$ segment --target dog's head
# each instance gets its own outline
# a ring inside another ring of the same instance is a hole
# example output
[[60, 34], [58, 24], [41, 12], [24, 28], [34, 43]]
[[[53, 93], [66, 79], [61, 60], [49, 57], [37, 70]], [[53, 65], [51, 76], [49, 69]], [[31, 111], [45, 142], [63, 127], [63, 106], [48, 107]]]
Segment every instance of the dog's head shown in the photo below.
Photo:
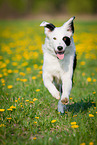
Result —
[[67, 22], [63, 24], [64, 25], [60, 27], [56, 27], [52, 24], [44, 21], [40, 24], [40, 26], [44, 26], [45, 30], [45, 33], [48, 40], [49, 40], [52, 47], [51, 49], [54, 49], [54, 51], [56, 55], [59, 59], [63, 59], [64, 57], [65, 50], [71, 45], [71, 37], [73, 36], [74, 30], [73, 19], [74, 21], [75, 17], [71, 17], [73, 18], [70, 18]]

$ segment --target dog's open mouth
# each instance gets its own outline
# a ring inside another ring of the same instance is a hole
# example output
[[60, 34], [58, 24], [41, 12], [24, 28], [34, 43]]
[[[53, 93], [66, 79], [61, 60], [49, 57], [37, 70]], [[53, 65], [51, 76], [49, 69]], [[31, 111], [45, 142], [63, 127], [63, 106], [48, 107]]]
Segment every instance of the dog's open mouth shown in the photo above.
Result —
[[64, 52], [66, 51], [55, 51], [56, 54], [59, 59], [62, 60], [64, 57]]

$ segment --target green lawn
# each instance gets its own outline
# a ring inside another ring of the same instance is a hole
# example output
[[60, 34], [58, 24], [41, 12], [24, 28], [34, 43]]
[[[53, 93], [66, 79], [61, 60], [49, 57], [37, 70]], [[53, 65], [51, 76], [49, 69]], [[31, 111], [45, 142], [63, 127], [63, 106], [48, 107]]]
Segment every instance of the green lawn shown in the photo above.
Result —
[[[74, 77], [74, 84], [70, 96], [70, 103], [67, 107], [65, 114], [61, 115], [57, 110], [58, 100], [52, 97], [48, 91], [44, 86], [42, 79], [42, 71], [43, 55], [42, 51], [41, 46], [44, 42], [45, 37], [43, 28], [39, 27], [41, 21], [28, 21], [24, 20], [20, 21], [13, 20], [11, 21], [0, 21], [0, 85], [0, 140], [1, 144], [11, 145], [15, 144], [20, 145], [22, 144], [33, 145], [31, 144], [40, 145], [97, 145], [97, 107], [96, 109], [97, 101], [97, 38], [97, 22], [79, 22], [75, 19], [75, 30], [74, 39], [76, 47], [78, 59]], [[65, 22], [59, 21], [53, 21], [56, 26], [60, 26]]]

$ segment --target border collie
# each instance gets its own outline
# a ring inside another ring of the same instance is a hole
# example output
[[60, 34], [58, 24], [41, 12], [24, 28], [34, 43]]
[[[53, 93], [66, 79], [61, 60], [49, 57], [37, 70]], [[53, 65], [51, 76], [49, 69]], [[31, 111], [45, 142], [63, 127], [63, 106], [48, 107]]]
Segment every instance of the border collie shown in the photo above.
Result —
[[44, 55], [43, 70], [43, 81], [45, 86], [49, 91], [54, 98], [59, 99], [60, 99], [61, 104], [68, 104], [69, 102], [69, 98], [70, 92], [72, 88], [72, 82], [73, 74], [76, 64], [76, 57], [74, 41], [73, 42], [74, 26], [73, 21], [75, 18], [76, 17], [72, 17], [60, 27], [56, 27], [52, 24], [44, 21], [40, 24], [40, 26], [44, 26], [46, 38], [45, 39], [45, 43], [46, 44], [42, 45]]

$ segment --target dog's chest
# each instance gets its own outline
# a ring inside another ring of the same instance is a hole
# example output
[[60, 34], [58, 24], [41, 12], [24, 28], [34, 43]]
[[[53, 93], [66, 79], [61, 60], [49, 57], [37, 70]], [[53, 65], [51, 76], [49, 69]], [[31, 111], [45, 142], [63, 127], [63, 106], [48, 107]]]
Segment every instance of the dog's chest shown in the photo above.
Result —
[[53, 77], [58, 79], [61, 80], [61, 76], [63, 72], [62, 64], [59, 63], [58, 59], [53, 59], [49, 58], [48, 60], [47, 56], [45, 60], [44, 58], [43, 71], [44, 71], [48, 73]]

